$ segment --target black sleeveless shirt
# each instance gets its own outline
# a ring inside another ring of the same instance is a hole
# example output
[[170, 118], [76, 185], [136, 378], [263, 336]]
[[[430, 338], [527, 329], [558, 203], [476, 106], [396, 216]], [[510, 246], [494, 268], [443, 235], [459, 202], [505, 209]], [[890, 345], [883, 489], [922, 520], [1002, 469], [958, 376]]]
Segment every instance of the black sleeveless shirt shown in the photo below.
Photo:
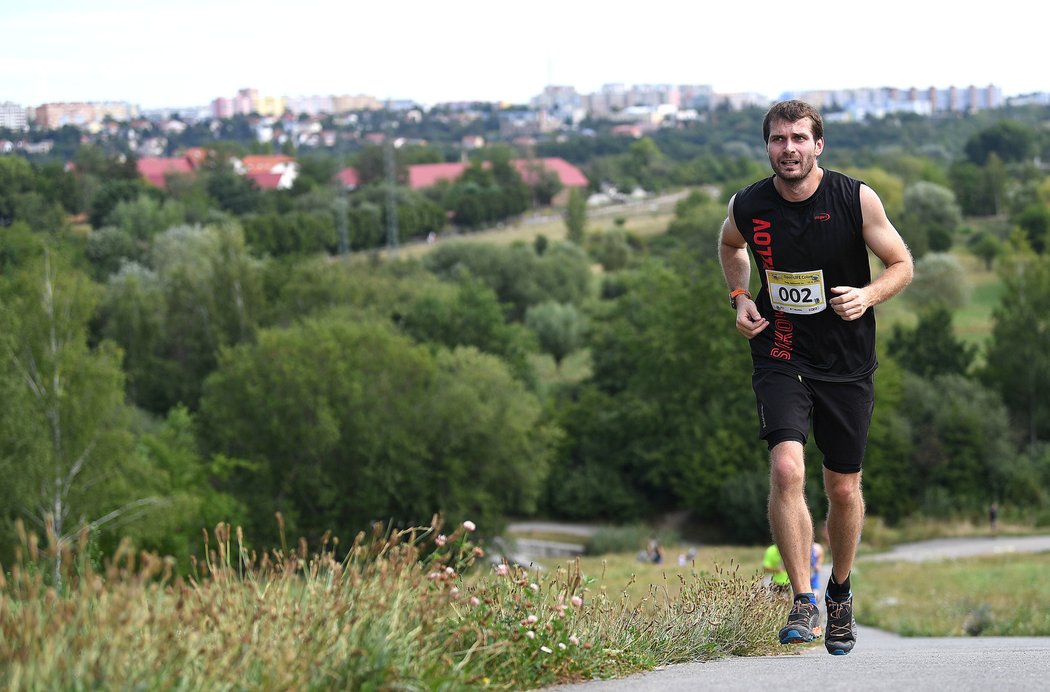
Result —
[[871, 279], [867, 247], [863, 239], [859, 181], [826, 168], [822, 180], [812, 197], [800, 202], [786, 201], [776, 190], [771, 177], [755, 183], [737, 193], [733, 203], [734, 221], [753, 254], [763, 286], [756, 300], [760, 313], [771, 323], [750, 341], [755, 368], [771, 368], [826, 381], [849, 381], [869, 376], [876, 368], [874, 310], [870, 307], [858, 321], [843, 321], [827, 303], [836, 295], [830, 289], [836, 286], [865, 287]]

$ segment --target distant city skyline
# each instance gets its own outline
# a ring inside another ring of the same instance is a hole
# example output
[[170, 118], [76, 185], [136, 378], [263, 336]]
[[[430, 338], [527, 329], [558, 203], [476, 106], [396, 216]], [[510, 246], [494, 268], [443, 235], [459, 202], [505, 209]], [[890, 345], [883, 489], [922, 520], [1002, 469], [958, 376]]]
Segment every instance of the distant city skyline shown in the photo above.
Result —
[[355, 4], [321, 0], [301, 7], [271, 0], [184, 0], [180, 4], [153, 6], [133, 0], [97, 0], [87, 5], [69, 0], [39, 0], [0, 7], [4, 39], [0, 44], [0, 99], [30, 107], [51, 102], [124, 101], [145, 109], [202, 106], [247, 86], [273, 96], [367, 94], [382, 100], [412, 100], [425, 105], [454, 101], [503, 101], [525, 104], [549, 85], [571, 86], [581, 93], [598, 92], [604, 84], [707, 84], [719, 93], [754, 92], [774, 99], [784, 92], [881, 87], [941, 88], [997, 85], [1005, 97], [1050, 90], [1050, 79], [1042, 68], [1043, 23], [1020, 0], [1004, 0], [992, 6], [965, 3], [946, 9], [900, 0], [850, 7], [830, 2], [825, 16], [818, 2], [800, 6], [756, 0], [745, 6], [706, 3], [640, 13], [605, 3], [535, 1], [512, 6], [475, 0]]

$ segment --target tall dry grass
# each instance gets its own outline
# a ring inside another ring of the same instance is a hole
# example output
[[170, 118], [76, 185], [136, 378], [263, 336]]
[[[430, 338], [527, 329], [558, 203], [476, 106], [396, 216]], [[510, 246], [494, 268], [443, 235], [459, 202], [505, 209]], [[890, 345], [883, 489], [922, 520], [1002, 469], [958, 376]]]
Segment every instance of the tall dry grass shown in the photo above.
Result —
[[[757, 581], [717, 571], [683, 576], [673, 597], [667, 587], [651, 586], [648, 598], [632, 599], [626, 591], [582, 574], [577, 563], [543, 573], [487, 562], [468, 521], [445, 536], [437, 519], [431, 526], [399, 530], [376, 526], [370, 534], [359, 533], [347, 549], [330, 536], [311, 554], [305, 541], [259, 553], [248, 548], [240, 531], [222, 523], [208, 536], [206, 552], [186, 576], [177, 574], [173, 560], [134, 550], [127, 542], [101, 567], [88, 562], [86, 533], [79, 545], [60, 549], [51, 540], [45, 549], [22, 531], [19, 557], [6, 575], [0, 569], [0, 686], [9, 689], [361, 689], [450, 689], [478, 686], [521, 689], [574, 680], [624, 675], [669, 663], [768, 651], [787, 605], [768, 594]], [[59, 580], [51, 568], [60, 557]]]

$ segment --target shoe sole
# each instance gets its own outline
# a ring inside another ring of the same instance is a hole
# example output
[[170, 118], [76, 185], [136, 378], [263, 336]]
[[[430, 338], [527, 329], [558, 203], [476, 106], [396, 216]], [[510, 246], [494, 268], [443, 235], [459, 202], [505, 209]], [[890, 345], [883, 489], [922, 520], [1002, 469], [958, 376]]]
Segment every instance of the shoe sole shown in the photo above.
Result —
[[810, 634], [808, 638], [797, 630], [793, 629], [780, 635], [780, 642], [782, 645], [806, 643], [812, 642], [815, 638], [814, 634]]
[[832, 649], [833, 648], [828, 648], [828, 652], [832, 655], [846, 655], [850, 653], [851, 649], [836, 648]]

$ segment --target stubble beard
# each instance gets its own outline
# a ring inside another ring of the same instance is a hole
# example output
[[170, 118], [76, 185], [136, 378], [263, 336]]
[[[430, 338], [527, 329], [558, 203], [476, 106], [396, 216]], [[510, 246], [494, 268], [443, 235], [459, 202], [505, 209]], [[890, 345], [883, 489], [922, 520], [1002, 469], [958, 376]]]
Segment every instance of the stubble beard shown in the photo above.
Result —
[[778, 162], [771, 160], [770, 163], [776, 176], [786, 183], [794, 185], [806, 180], [812, 172], [815, 166], [815, 158], [805, 157], [799, 157], [799, 165], [797, 169], [793, 171], [785, 171]]

